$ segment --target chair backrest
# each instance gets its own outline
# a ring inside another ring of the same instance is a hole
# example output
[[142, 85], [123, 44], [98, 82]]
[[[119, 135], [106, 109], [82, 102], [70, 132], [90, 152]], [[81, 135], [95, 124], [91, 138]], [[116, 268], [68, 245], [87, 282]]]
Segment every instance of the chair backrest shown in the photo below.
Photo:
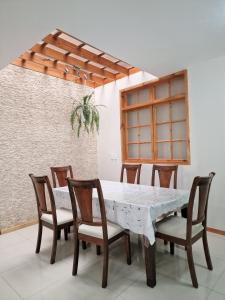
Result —
[[[37, 207], [39, 220], [41, 217], [42, 213], [51, 213], [53, 217], [53, 224], [57, 225], [56, 209], [55, 205], [54, 196], [52, 190], [52, 189], [48, 176], [34, 176], [33, 174], [29, 174], [30, 177], [32, 181], [36, 197]], [[47, 201], [46, 196], [46, 190], [47, 190], [49, 197], [51, 207], [51, 211], [48, 211]]]
[[125, 169], [126, 171], [127, 179], [127, 183], [129, 183], [134, 184], [136, 179], [136, 183], [139, 184], [140, 184], [140, 180], [141, 164], [122, 164], [121, 173], [120, 182], [123, 182], [124, 172]]
[[157, 170], [158, 172], [160, 187], [169, 188], [170, 186], [172, 175], [173, 174], [174, 174], [173, 179], [173, 188], [176, 189], [177, 187], [177, 174], [178, 166], [176, 165], [167, 166], [157, 165], [153, 165], [152, 172], [152, 178], [151, 185], [154, 186], [155, 186], [155, 174]]
[[[187, 211], [187, 239], [190, 239], [192, 235], [192, 227], [193, 225], [202, 224], [205, 228], [207, 223], [207, 219], [208, 199], [212, 180], [216, 173], [212, 172], [206, 177], [201, 177], [199, 176], [194, 178], [190, 194], [188, 206]], [[193, 213], [194, 207], [194, 205], [197, 197], [196, 196], [197, 190], [198, 192], [198, 196], [197, 211], [197, 215], [195, 219], [193, 218], [194, 212]]]
[[[101, 226], [103, 231], [103, 237], [106, 241], [108, 239], [107, 224], [105, 208], [104, 202], [103, 195], [99, 179], [87, 180], [78, 180], [67, 178], [72, 207], [73, 217], [76, 222], [76, 230], [78, 230], [79, 224], [84, 224], [92, 226]], [[93, 215], [93, 210], [92, 206], [93, 200], [92, 196], [93, 194], [93, 189], [97, 190], [98, 199], [100, 210], [100, 219], [95, 219]], [[80, 213], [78, 217], [78, 207]]]
[[67, 166], [57, 167], [53, 167], [49, 168], [51, 169], [53, 183], [53, 187], [55, 188], [57, 187], [57, 183], [56, 180], [57, 178], [59, 188], [60, 187], [65, 186], [67, 186], [67, 183], [66, 178], [69, 177], [73, 178], [73, 173], [71, 165]]

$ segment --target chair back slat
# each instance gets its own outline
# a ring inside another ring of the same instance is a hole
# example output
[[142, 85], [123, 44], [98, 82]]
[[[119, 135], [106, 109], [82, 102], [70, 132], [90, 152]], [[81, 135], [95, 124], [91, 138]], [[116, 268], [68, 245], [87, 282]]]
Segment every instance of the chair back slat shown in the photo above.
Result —
[[76, 199], [79, 207], [81, 218], [81, 220], [88, 223], [92, 223], [93, 221], [92, 201], [92, 197], [93, 189], [91, 188], [85, 187], [87, 188], [82, 187], [82, 188], [77, 187], [75, 190]]
[[45, 184], [42, 182], [35, 182], [35, 187], [37, 192], [38, 198], [39, 206], [42, 211], [47, 211], [47, 206], [45, 190]]
[[[192, 226], [194, 225], [201, 224], [205, 227], [206, 227], [207, 215], [208, 201], [210, 189], [213, 177], [215, 176], [215, 172], [211, 172], [208, 177], [199, 177], [199, 176], [194, 178], [190, 195], [189, 200], [187, 214], [187, 238], [191, 239]], [[196, 203], [197, 207], [197, 214], [196, 218], [193, 218], [195, 201], [198, 201], [198, 203]], [[198, 199], [196, 200], [196, 194], [198, 190]]]
[[165, 166], [157, 165], [153, 165], [152, 172], [152, 180], [151, 185], [154, 186], [155, 186], [155, 173], [158, 172], [160, 187], [169, 188], [171, 183], [172, 175], [174, 175], [173, 178], [173, 188], [176, 189], [177, 187], [177, 173], [178, 167], [177, 165], [171, 166]]
[[[107, 226], [106, 215], [104, 201], [101, 186], [99, 179], [87, 180], [76, 180], [69, 178], [67, 178], [68, 185], [70, 194], [73, 217], [75, 221], [76, 225], [76, 229], [78, 230], [79, 224], [86, 224], [92, 226], [101, 226], [103, 231], [103, 238], [108, 240]], [[100, 218], [96, 219], [93, 215], [92, 205], [93, 203], [93, 189], [97, 190], [99, 206], [100, 208]], [[78, 210], [79, 209], [80, 214], [78, 217]]]
[[127, 182], [128, 183], [134, 184], [136, 180], [137, 185], [138, 184], [140, 184], [140, 180], [141, 164], [122, 164], [121, 174], [120, 181], [121, 182], [123, 182], [124, 176], [124, 170], [126, 170]]
[[51, 208], [51, 212], [53, 216], [53, 224], [57, 224], [56, 209], [54, 198], [50, 182], [48, 178], [48, 176], [34, 176], [33, 174], [29, 174], [30, 177], [32, 181], [36, 197], [36, 198], [38, 213], [39, 218], [41, 217], [42, 213], [46, 213], [47, 211], [49, 214], [48, 209], [46, 195], [46, 187], [48, 192]]
[[[67, 183], [66, 178], [69, 177], [73, 178], [73, 173], [72, 168], [69, 164], [69, 166], [57, 167], [51, 167], [52, 178], [53, 182], [53, 187], [56, 188], [57, 186], [62, 187], [67, 185]], [[58, 181], [58, 185], [57, 183]]]

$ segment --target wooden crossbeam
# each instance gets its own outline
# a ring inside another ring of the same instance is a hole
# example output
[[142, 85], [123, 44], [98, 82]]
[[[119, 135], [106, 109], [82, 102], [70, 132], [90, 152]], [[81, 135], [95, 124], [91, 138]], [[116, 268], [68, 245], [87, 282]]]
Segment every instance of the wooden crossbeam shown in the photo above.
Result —
[[59, 36], [55, 36], [51, 34], [49, 34], [42, 40], [46, 43], [52, 44], [53, 45], [57, 47], [86, 59], [87, 59], [91, 61], [102, 65], [110, 68], [111, 69], [124, 74], [127, 76], [129, 75], [129, 71], [128, 69], [113, 62], [108, 59], [107, 59], [88, 50], [78, 46], [70, 42], [63, 39]]
[[41, 43], [36, 44], [29, 50], [24, 53], [17, 59], [12, 62], [15, 65], [53, 76], [63, 79], [73, 81], [80, 84], [86, 84], [91, 87], [97, 87], [125, 77], [140, 71], [138, 68], [135, 68], [127, 64], [129, 68], [123, 65], [124, 62], [94, 47], [89, 44], [66, 33], [61, 30], [57, 29], [56, 30], [44, 38]]
[[[84, 80], [82, 78], [76, 77], [72, 74], [68, 73], [66, 75], [63, 71], [37, 63], [33, 61], [26, 60], [21, 58], [17, 58], [11, 63], [17, 66], [25, 68], [42, 73], [52, 76], [70, 81], [75, 82], [79, 84], [84, 84]], [[87, 81], [86, 84], [91, 87], [94, 88], [101, 85], [91, 81]]]
[[[49, 60], [49, 58], [45, 56], [46, 57], [41, 57], [34, 53], [25, 52], [25, 53], [20, 56], [22, 59], [29, 60], [42, 65], [56, 69], [60, 70], [64, 72], [66, 68], [68, 71], [68, 73], [72, 74], [76, 77], [80, 77], [76, 74], [76, 72], [72, 66], [55, 60], [56, 61]], [[98, 83], [102, 85], [105, 84], [104, 78], [101, 78], [90, 73], [89, 75], [88, 73], [88, 80], [91, 81]], [[81, 79], [82, 77], [84, 80], [84, 77], [86, 74], [85, 72], [81, 70], [79, 70], [80, 74]]]
[[58, 51], [47, 46], [43, 46], [43, 44], [37, 44], [31, 48], [31, 51], [42, 54], [43, 55], [48, 56], [56, 60], [73, 65], [77, 65], [78, 66], [84, 70], [97, 74], [103, 77], [108, 78], [115, 80], [116, 80], [116, 78], [115, 74], [90, 64], [89, 62], [85, 62], [69, 55], [69, 53], [66, 55]]

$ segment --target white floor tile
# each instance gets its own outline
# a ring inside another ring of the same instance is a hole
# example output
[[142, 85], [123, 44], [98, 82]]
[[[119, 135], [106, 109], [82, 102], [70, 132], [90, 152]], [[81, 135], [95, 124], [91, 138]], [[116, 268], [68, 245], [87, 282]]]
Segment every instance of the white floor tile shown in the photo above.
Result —
[[130, 300], [155, 299], [184, 299], [225, 300], [225, 238], [212, 234], [208, 234], [209, 244], [214, 270], [208, 271], [205, 260], [204, 253], [201, 241], [197, 242], [193, 248], [196, 271], [199, 283], [198, 290], [192, 287], [185, 251], [180, 247], [176, 247], [174, 256], [169, 255], [169, 247], [164, 245], [162, 241], [158, 240], [156, 260], [157, 264], [157, 286], [153, 289], [146, 286], [145, 268], [142, 243], [138, 239], [138, 235], [132, 235], [132, 266], [127, 266], [123, 243], [119, 241], [110, 246], [109, 257], [108, 288], [101, 289], [103, 255], [97, 257], [95, 246], [89, 247], [85, 250], [80, 249], [78, 276], [72, 277], [73, 250], [74, 246], [72, 233], [69, 237], [69, 241], [65, 241], [63, 237], [58, 242], [56, 261], [54, 265], [49, 265], [52, 243], [52, 231], [44, 228], [40, 254], [35, 254], [38, 226], [34, 225], [8, 234], [0, 236], [0, 299], [5, 300], [23, 299], [36, 300], [53, 300], [88, 299]]
[[216, 284], [213, 289], [214, 289], [214, 291], [221, 293], [225, 295], [225, 270]]
[[199, 300], [206, 300], [210, 291], [210, 290], [206, 288], [201, 286], [197, 289], [196, 289], [189, 285], [182, 284], [162, 275], [157, 275], [157, 287], [151, 288], [146, 286], [145, 282], [139, 280], [134, 284], [132, 285], [119, 296], [127, 300], [148, 300], [153, 299], [162, 300], [169, 299], [178, 300], [182, 299], [183, 300], [188, 300], [192, 299]]
[[225, 300], [225, 295], [220, 294], [214, 291], [211, 291], [208, 298], [206, 299], [209, 300]]
[[1, 278], [0, 279], [0, 299], [5, 300], [19, 300], [21, 299], [15, 291]]

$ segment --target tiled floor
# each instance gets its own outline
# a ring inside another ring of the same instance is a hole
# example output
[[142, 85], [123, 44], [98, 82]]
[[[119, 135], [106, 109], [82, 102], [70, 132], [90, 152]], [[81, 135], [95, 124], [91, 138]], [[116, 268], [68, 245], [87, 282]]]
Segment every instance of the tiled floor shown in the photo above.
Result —
[[184, 249], [176, 247], [174, 256], [170, 256], [168, 248], [159, 241], [157, 243], [157, 286], [153, 289], [146, 287], [142, 248], [136, 235], [132, 237], [132, 265], [128, 266], [125, 261], [124, 249], [122, 243], [118, 243], [110, 250], [110, 258], [108, 284], [106, 289], [101, 289], [101, 256], [96, 256], [94, 247], [90, 247], [86, 250], [81, 250], [77, 277], [71, 276], [73, 244], [70, 234], [70, 240], [66, 242], [62, 239], [58, 244], [57, 255], [57, 262], [53, 265], [49, 265], [50, 252], [52, 240], [52, 232], [44, 228], [42, 245], [40, 254], [36, 255], [34, 251], [36, 242], [37, 226], [35, 225], [11, 233], [0, 236], [0, 300], [9, 300], [27, 299], [32, 300], [55, 300], [112, 299], [122, 300], [163, 299], [192, 299], [225, 300], [225, 238], [214, 234], [209, 234], [209, 244], [214, 268], [212, 272], [207, 270], [201, 242], [196, 243], [194, 247], [194, 255], [197, 275], [199, 282], [199, 289], [192, 288]]

